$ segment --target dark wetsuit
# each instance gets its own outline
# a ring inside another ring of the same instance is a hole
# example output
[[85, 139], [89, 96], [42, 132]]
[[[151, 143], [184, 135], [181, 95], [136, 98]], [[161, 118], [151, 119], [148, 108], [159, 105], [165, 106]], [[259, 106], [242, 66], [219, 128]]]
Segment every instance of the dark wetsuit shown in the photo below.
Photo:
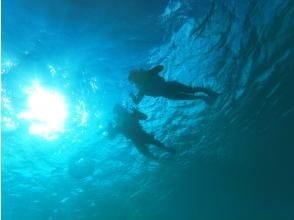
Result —
[[[139, 92], [136, 98], [134, 95], [132, 97], [135, 103], [139, 103], [144, 96], [145, 95], [153, 97], [163, 97], [174, 100], [189, 100], [202, 99], [206, 101], [210, 101], [208, 99], [216, 97], [217, 93], [209, 89], [200, 87], [191, 87], [175, 81], [167, 81], [159, 75], [159, 72], [163, 70], [163, 66], [160, 65], [155, 67], [148, 71], [140, 71], [140, 77], [137, 77], [136, 81], [134, 81], [139, 91]], [[204, 93], [199, 95], [195, 95], [195, 93]]]
[[139, 120], [146, 120], [147, 116], [137, 110], [135, 110], [131, 113], [126, 110], [122, 108], [120, 110], [115, 113], [116, 114], [115, 118], [116, 126], [112, 128], [112, 136], [116, 135], [116, 134], [120, 133], [133, 142], [137, 149], [144, 155], [155, 160], [159, 160], [155, 156], [150, 153], [148, 149], [148, 145], [153, 145], [168, 152], [169, 152], [173, 153], [175, 150], [171, 148], [167, 148], [164, 144], [157, 140], [156, 140], [154, 136], [145, 132], [143, 128], [139, 122]]

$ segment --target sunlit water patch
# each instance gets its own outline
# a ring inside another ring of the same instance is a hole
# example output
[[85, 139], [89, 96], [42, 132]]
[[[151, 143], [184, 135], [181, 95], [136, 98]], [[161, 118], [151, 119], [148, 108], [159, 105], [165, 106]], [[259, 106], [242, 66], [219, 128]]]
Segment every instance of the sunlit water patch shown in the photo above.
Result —
[[57, 138], [59, 134], [64, 132], [64, 126], [67, 116], [68, 116], [67, 105], [63, 96], [57, 92], [52, 90], [43, 88], [39, 82], [34, 82], [31, 88], [27, 88], [26, 92], [28, 96], [27, 109], [19, 114], [18, 115], [19, 118], [26, 120], [30, 122], [29, 131], [30, 134], [37, 135], [41, 136], [47, 139], [53, 139]]

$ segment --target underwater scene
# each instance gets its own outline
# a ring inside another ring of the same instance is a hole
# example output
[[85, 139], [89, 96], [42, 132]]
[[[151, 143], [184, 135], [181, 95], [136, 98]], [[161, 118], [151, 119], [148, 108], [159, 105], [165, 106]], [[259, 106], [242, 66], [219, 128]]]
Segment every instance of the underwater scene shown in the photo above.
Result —
[[294, 0], [140, 0], [2, 0], [1, 114], [2, 156], [2, 211], [1, 216], [3, 220], [230, 220], [294, 220]]

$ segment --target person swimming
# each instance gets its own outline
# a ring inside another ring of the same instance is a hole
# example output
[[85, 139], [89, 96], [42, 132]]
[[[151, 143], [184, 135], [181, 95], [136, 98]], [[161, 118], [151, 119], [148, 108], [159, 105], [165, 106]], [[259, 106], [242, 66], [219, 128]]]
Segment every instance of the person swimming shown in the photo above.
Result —
[[156, 139], [153, 135], [146, 133], [140, 123], [141, 120], [146, 120], [147, 116], [143, 113], [136, 109], [133, 109], [130, 113], [127, 109], [120, 105], [116, 105], [113, 110], [114, 114], [114, 121], [116, 125], [110, 124], [108, 130], [109, 136], [111, 139], [115, 137], [119, 133], [132, 141], [139, 152], [145, 156], [154, 160], [159, 161], [159, 158], [150, 153], [148, 149], [148, 145], [153, 145], [164, 151], [171, 153], [175, 153], [175, 149], [166, 147], [165, 145]]
[[[135, 104], [139, 104], [145, 95], [153, 97], [164, 97], [168, 99], [175, 100], [190, 100], [201, 99], [205, 101], [206, 103], [210, 104], [214, 101], [218, 94], [210, 89], [206, 88], [198, 87], [191, 87], [175, 81], [167, 81], [162, 77], [158, 74], [163, 71], [164, 67], [163, 65], [158, 65], [149, 70], [134, 70], [129, 73], [128, 80], [133, 83], [134, 83], [138, 90], [139, 90], [137, 96], [132, 93], [130, 95]], [[195, 93], [202, 93], [196, 96]]]

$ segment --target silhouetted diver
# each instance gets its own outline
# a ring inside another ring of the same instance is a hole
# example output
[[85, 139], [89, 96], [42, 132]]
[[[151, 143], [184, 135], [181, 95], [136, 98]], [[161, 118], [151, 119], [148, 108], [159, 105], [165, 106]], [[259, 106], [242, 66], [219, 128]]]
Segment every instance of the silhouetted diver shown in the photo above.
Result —
[[153, 145], [161, 149], [171, 153], [175, 153], [175, 149], [171, 148], [167, 148], [164, 144], [157, 140], [156, 140], [154, 136], [145, 132], [139, 121], [142, 120], [146, 120], [147, 116], [143, 113], [136, 109], [133, 109], [132, 112], [129, 111], [120, 105], [116, 105], [113, 110], [114, 114], [114, 120], [116, 125], [114, 127], [111, 123], [108, 130], [110, 138], [114, 138], [119, 133], [123, 135], [132, 141], [140, 153], [154, 160], [158, 161], [159, 159], [149, 152], [148, 145]]
[[[164, 65], [158, 65], [151, 69], [146, 71], [141, 69], [139, 70], [135, 70], [131, 71], [128, 77], [128, 80], [135, 84], [139, 91], [137, 95], [131, 93], [130, 95], [136, 105], [143, 99], [144, 95], [154, 97], [163, 97], [174, 100], [190, 100], [201, 99], [205, 101], [209, 104], [214, 101], [218, 94], [215, 92], [207, 88], [197, 87], [191, 87], [175, 81], [167, 81], [162, 77], [158, 74], [164, 69]], [[195, 95], [195, 93], [203, 93], [206, 95]]]

